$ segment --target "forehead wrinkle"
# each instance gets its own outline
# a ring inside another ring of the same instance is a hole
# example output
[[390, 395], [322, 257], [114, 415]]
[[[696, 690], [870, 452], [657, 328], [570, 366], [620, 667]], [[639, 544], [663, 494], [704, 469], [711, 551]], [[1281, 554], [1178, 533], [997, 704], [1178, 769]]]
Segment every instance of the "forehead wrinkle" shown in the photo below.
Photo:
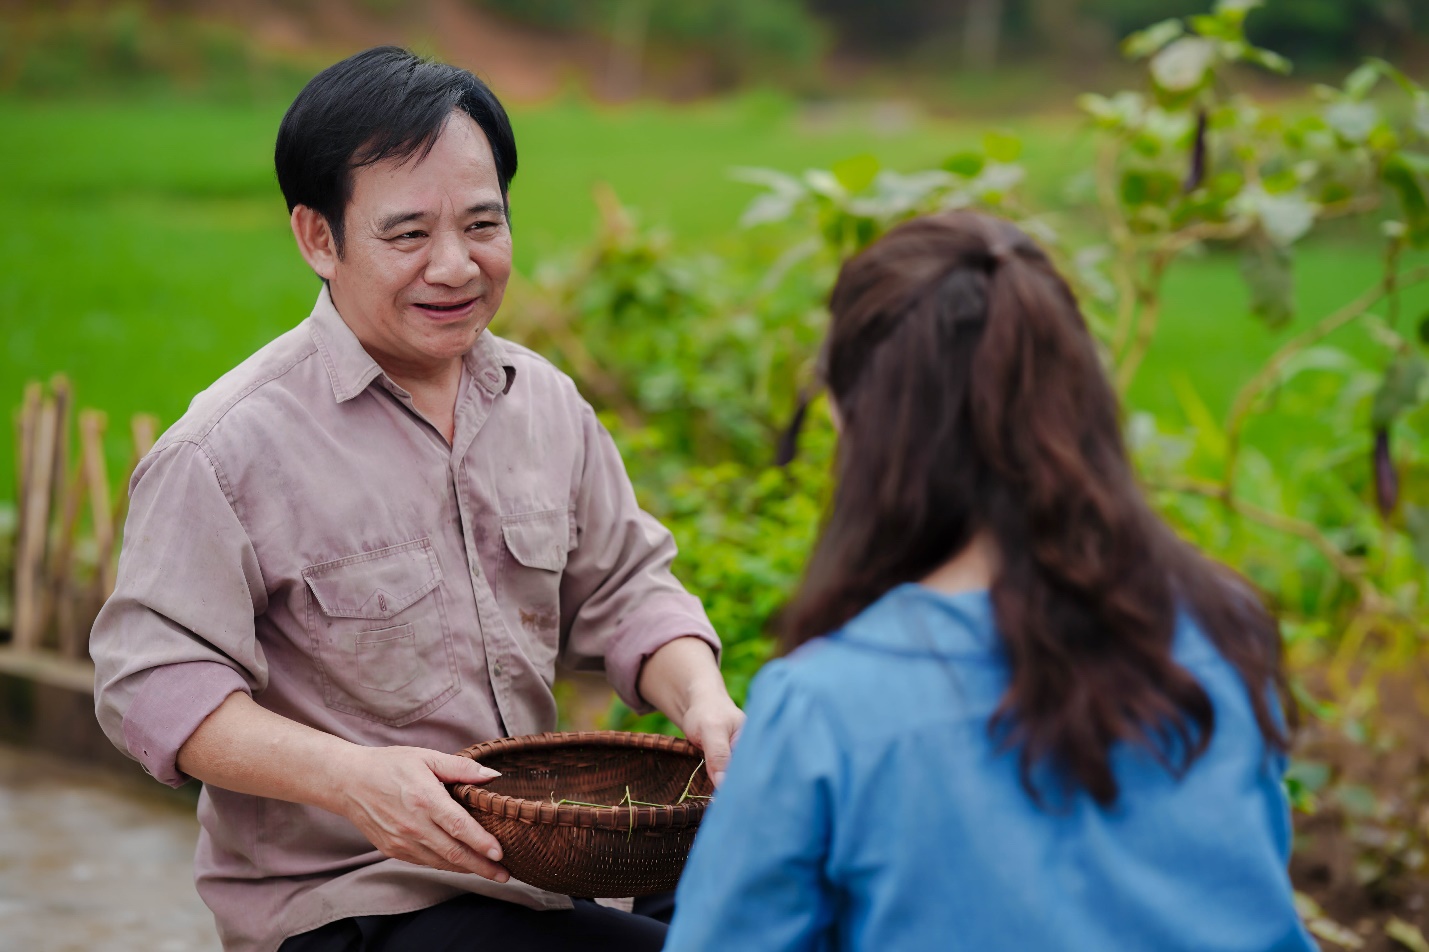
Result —
[[384, 216], [376, 220], [375, 231], [383, 232], [402, 224], [419, 221], [426, 217], [424, 212], [418, 211], [409, 211], [405, 212], [398, 212]]

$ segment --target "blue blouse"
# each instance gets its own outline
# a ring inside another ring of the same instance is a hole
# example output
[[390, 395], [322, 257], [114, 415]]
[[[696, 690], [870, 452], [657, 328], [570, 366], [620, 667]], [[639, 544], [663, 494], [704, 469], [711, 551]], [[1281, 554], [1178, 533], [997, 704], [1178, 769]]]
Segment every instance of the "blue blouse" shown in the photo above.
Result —
[[1158, 950], [1315, 952], [1294, 910], [1287, 866], [1291, 832], [1280, 757], [1269, 752], [1255, 723], [1244, 682], [1193, 623], [1183, 619], [1175, 635], [1174, 657], [1200, 680], [1215, 706], [1216, 728], [1208, 749], [1179, 782], [1140, 748], [1120, 747], [1112, 756], [1121, 796], [1109, 810], [1077, 792], [1039, 809], [1021, 786], [1016, 752], [999, 752], [986, 727], [1009, 681], [987, 591], [948, 595], [906, 584], [889, 593], [838, 632], [765, 667], [751, 690], [747, 720], [725, 781], [706, 815], [682, 879], [665, 950], [870, 950]]

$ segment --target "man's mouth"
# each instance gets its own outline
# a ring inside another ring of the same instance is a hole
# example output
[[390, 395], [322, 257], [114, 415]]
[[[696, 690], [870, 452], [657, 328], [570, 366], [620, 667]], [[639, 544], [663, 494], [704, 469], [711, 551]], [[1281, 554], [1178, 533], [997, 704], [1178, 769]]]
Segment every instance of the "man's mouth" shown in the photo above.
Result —
[[477, 299], [470, 298], [459, 301], [444, 303], [415, 303], [414, 306], [433, 315], [448, 316], [463, 312], [471, 307]]

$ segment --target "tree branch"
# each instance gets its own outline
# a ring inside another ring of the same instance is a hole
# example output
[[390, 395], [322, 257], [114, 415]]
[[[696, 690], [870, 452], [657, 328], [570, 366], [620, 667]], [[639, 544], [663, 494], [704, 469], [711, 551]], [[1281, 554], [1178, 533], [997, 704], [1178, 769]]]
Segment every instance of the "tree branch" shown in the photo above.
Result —
[[1329, 562], [1336, 573], [1355, 588], [1363, 605], [1374, 610], [1381, 604], [1380, 595], [1369, 580], [1362, 561], [1346, 554], [1338, 547], [1313, 523], [1264, 509], [1236, 498], [1221, 485], [1207, 481], [1181, 477], [1158, 483], [1150, 484], [1149, 488], [1214, 499], [1222, 504], [1228, 511], [1272, 530], [1300, 538], [1308, 542]]
[[1429, 278], [1429, 267], [1420, 267], [1402, 275], [1388, 274], [1363, 295], [1324, 318], [1315, 325], [1280, 348], [1252, 379], [1238, 392], [1229, 415], [1226, 429], [1227, 455], [1222, 484], [1223, 492], [1232, 493], [1239, 459], [1242, 434], [1246, 422], [1262, 394], [1278, 380], [1286, 363], [1336, 330], [1359, 318], [1394, 288], [1420, 283]]

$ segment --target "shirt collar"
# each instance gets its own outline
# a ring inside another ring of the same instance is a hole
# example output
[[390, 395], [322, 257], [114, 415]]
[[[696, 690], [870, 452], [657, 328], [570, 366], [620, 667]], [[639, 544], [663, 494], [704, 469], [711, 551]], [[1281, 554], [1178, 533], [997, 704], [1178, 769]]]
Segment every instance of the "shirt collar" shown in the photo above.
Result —
[[[328, 286], [325, 281], [309, 318], [312, 334], [329, 376], [335, 400], [340, 403], [350, 400], [364, 391], [374, 380], [381, 378], [391, 385], [396, 386], [363, 347], [355, 334], [342, 318], [332, 301]], [[514, 367], [507, 359], [500, 341], [488, 331], [482, 331], [471, 349], [463, 355], [463, 363], [474, 385], [482, 387], [494, 395], [508, 390], [514, 377]]]

